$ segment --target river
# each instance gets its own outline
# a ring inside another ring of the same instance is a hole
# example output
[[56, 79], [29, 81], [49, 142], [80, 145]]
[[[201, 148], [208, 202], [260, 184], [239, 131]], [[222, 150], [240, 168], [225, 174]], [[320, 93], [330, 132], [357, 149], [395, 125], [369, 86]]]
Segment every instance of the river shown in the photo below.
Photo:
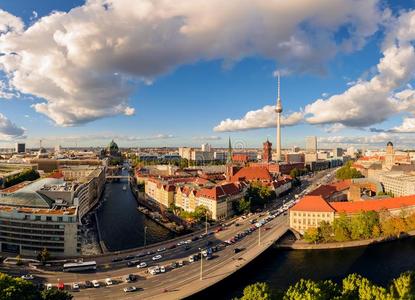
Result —
[[[150, 219], [137, 210], [137, 203], [135, 198], [128, 185], [128, 181], [124, 179], [105, 184], [105, 190], [102, 196], [102, 205], [98, 208], [97, 213], [101, 233], [101, 237], [109, 251], [114, 251], [123, 250], [131, 248], [139, 247], [144, 245], [144, 228], [147, 227], [146, 242], [149, 244], [159, 242], [174, 237], [174, 235], [166, 229]], [[123, 169], [122, 174], [127, 176], [127, 171]], [[126, 186], [126, 190], [122, 189]]]
[[289, 251], [272, 248], [268, 250], [244, 268], [220, 283], [191, 298], [194, 299], [231, 299], [241, 295], [245, 286], [259, 281], [268, 282], [273, 289], [285, 289], [290, 285], [302, 278], [317, 280], [331, 279], [339, 283], [342, 278], [351, 273], [358, 273], [378, 284], [387, 284], [401, 273], [410, 270], [415, 270], [415, 237], [396, 241], [359, 248], [328, 250], [296, 250]]

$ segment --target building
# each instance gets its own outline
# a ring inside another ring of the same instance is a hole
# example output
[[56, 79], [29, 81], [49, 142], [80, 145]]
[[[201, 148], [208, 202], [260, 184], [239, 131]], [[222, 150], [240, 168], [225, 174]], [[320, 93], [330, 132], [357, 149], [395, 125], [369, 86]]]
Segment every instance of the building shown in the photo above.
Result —
[[272, 143], [267, 140], [264, 144], [263, 142], [263, 155], [262, 160], [265, 162], [270, 162], [272, 159]]
[[23, 187], [8, 195], [0, 198], [0, 246], [2, 252], [10, 252], [16, 254], [31, 256], [36, 256], [42, 249], [46, 248], [53, 257], [72, 256], [76, 256], [80, 255], [81, 244], [79, 236], [78, 207], [71, 196], [74, 192], [74, 186], [66, 183], [61, 179], [54, 179], [48, 178], [39, 180]]
[[341, 148], [334, 148], [333, 151], [333, 158], [341, 158], [343, 155], [343, 149]]
[[209, 143], [205, 143], [201, 145], [201, 151], [206, 152], [211, 152], [211, 145]]
[[26, 152], [25, 143], [16, 143], [15, 150], [16, 153], [24, 153]]
[[315, 136], [309, 136], [307, 137], [306, 138], [306, 149], [305, 149], [307, 154], [316, 154], [317, 152], [317, 137]]
[[402, 172], [382, 172], [378, 174], [377, 179], [382, 185], [385, 192], [391, 193], [395, 196], [401, 197], [400, 196], [415, 195], [415, 175], [409, 174]]
[[285, 162], [288, 163], [304, 163], [305, 161], [305, 157], [304, 153], [287, 153], [283, 155], [285, 156]]
[[297, 146], [293, 146], [291, 151], [294, 153], [296, 153], [300, 151], [300, 148]]

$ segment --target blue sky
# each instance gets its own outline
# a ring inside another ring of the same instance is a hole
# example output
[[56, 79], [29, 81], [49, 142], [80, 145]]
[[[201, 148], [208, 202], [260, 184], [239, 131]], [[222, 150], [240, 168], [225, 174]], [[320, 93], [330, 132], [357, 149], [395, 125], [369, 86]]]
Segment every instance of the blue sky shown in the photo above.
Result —
[[[354, 93], [350, 97], [343, 93], [360, 82], [368, 82], [377, 75], [383, 80], [383, 74], [376, 68], [388, 48], [385, 36], [394, 34], [393, 24], [404, 27], [405, 18], [410, 19], [415, 1], [350, 1], [350, 12], [343, 16], [339, 11], [339, 21], [309, 21], [320, 13], [327, 16], [322, 3], [320, 12], [308, 17], [301, 6], [288, 8], [300, 16], [292, 31], [271, 25], [256, 24], [257, 18], [252, 18], [249, 27], [238, 28], [232, 21], [233, 15], [226, 15], [227, 22], [209, 15], [209, 10], [198, 12], [184, 5], [177, 5], [180, 14], [187, 17], [188, 40], [169, 39], [176, 21], [173, 17], [167, 25], [157, 20], [153, 23], [164, 30], [155, 33], [145, 30], [137, 36], [121, 25], [114, 25], [112, 37], [128, 37], [134, 34], [132, 48], [122, 57], [115, 59], [112, 51], [86, 54], [79, 52], [74, 64], [85, 59], [89, 72], [84, 81], [82, 67], [67, 64], [61, 67], [56, 67], [61, 58], [38, 65], [30, 55], [31, 62], [25, 64], [7, 61], [0, 69], [4, 99], [0, 99], [0, 112], [3, 118], [3, 133], [0, 117], [0, 146], [12, 145], [16, 140], [25, 140], [29, 146], [36, 146], [41, 138], [46, 145], [105, 145], [112, 136], [122, 146], [192, 146], [207, 142], [217, 146], [226, 146], [228, 136], [244, 147], [259, 147], [265, 139], [275, 140], [275, 128], [256, 128], [271, 126], [254, 120], [241, 123], [245, 114], [276, 103], [276, 85], [275, 70], [279, 69], [283, 73], [281, 96], [286, 117], [296, 112], [302, 116], [283, 128], [283, 146], [303, 145], [306, 135], [318, 135], [323, 145], [344, 147], [351, 145], [378, 146], [388, 138], [411, 148], [413, 139], [412, 116], [415, 96], [411, 95], [415, 70], [408, 70], [409, 76], [390, 79], [399, 83], [381, 91], [375, 91], [368, 97]], [[95, 8], [80, 13], [69, 10], [84, 5], [83, 1], [0, 1], [0, 7], [8, 16], [7, 28], [21, 20], [24, 24], [24, 29], [12, 29], [4, 33], [6, 44], [0, 52], [7, 53], [2, 57], [12, 57], [13, 48], [23, 59], [25, 50], [41, 56], [34, 48], [43, 43], [59, 40], [59, 35], [39, 30], [38, 41], [28, 38], [30, 29], [37, 25], [50, 26], [54, 32], [62, 32], [61, 23], [70, 33], [68, 16], [87, 31], [101, 24], [92, 18], [82, 26], [86, 18]], [[91, 46], [74, 35], [67, 34], [61, 39], [67, 48]], [[69, 77], [59, 83], [65, 92], [62, 96], [54, 90], [55, 86], [44, 79], [54, 73]], [[136, 22], [137, 29], [148, 25], [114, 5], [108, 9], [108, 13], [117, 13], [117, 21], [122, 13]], [[131, 54], [135, 46], [157, 41], [150, 54]], [[356, 115], [347, 116], [354, 108], [346, 102], [362, 103], [360, 110], [368, 112], [368, 118], [358, 110]], [[191, 23], [194, 16], [208, 20], [207, 30]], [[360, 6], [373, 2], [366, 16], [358, 14]], [[220, 30], [209, 31], [211, 20], [223, 23]], [[226, 119], [233, 120], [219, 130], [213, 130]], [[301, 42], [300, 48], [289, 44], [293, 37]], [[282, 43], [276, 47], [266, 40], [281, 35], [274, 43]], [[322, 114], [326, 107], [332, 115], [339, 115], [338, 119]], [[203, 42], [204, 35], [215, 43], [215, 47]], [[171, 8], [160, 7], [151, 8], [151, 13]], [[272, 124], [273, 116], [264, 112], [261, 116], [268, 118]], [[409, 96], [404, 99], [398, 93], [404, 90]], [[263, 11], [263, 19], [274, 17]], [[66, 111], [68, 107], [78, 107], [76, 111]], [[136, 12], [149, 12], [140, 6]], [[49, 25], [44, 18], [55, 18]], [[412, 38], [405, 37], [409, 45], [413, 44]], [[245, 37], [257, 33], [261, 38]], [[341, 43], [345, 40], [350, 41], [350, 47]], [[341, 95], [341, 99], [330, 99], [334, 95]], [[67, 53], [60, 44], [56, 49]], [[384, 106], [396, 105], [387, 110], [380, 107]], [[309, 47], [311, 51], [303, 53], [304, 47]], [[27, 77], [16, 76], [16, 70]], [[98, 31], [97, 40], [104, 37]], [[241, 9], [240, 15], [250, 14]], [[205, 30], [197, 37], [198, 30]], [[380, 116], [373, 120], [370, 115]], [[0, 18], [0, 38], [2, 22]]]

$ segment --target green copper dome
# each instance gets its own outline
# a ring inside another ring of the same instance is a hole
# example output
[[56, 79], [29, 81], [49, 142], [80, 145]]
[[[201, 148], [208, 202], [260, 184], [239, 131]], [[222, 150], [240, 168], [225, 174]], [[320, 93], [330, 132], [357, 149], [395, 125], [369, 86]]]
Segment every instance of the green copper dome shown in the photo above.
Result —
[[119, 150], [118, 145], [113, 141], [115, 140], [112, 140], [109, 145], [109, 147], [108, 145], [109, 150], [113, 151], [117, 151]]

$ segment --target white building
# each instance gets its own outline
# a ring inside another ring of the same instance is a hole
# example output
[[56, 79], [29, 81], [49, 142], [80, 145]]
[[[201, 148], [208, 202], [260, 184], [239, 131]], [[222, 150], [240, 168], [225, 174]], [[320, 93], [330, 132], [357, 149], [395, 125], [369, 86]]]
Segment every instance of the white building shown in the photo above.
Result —
[[310, 136], [306, 137], [306, 153], [317, 153], [317, 137], [315, 136]]
[[206, 152], [211, 152], [211, 145], [209, 143], [205, 143], [201, 145], [201, 151]]

